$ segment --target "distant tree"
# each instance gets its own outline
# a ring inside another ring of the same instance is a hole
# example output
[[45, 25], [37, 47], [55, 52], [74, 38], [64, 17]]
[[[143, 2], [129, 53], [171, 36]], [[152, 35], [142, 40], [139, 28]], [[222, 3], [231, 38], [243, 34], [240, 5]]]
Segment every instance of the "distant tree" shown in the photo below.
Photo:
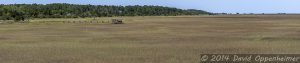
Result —
[[13, 19], [17, 21], [23, 21], [27, 18], [64, 18], [91, 17], [103, 17], [122, 16], [167, 16], [186, 15], [193, 15], [206, 14], [210, 14], [210, 12], [202, 11], [203, 10], [190, 9], [186, 10], [175, 8], [159, 6], [146, 6], [148, 5], [142, 6], [137, 5], [133, 6], [118, 6], [98, 5], [82, 5], [76, 4], [58, 3], [55, 3], [51, 4], [12, 4], [0, 5], [0, 12], [1, 20], [11, 20]]
[[18, 11], [14, 10], [13, 11], [12, 9], [11, 14], [12, 12], [11, 17], [14, 18], [15, 22], [24, 21], [25, 21], [25, 17], [26, 19], [25, 14], [26, 13]]

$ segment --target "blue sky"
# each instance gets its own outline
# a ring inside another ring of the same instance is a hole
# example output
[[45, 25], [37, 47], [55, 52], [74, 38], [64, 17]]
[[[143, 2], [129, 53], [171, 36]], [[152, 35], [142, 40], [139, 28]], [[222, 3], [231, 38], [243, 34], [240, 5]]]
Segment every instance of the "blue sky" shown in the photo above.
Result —
[[300, 0], [0, 0], [0, 3], [3, 4], [25, 3], [37, 3], [41, 4], [56, 3], [63, 3], [82, 4], [86, 4], [105, 5], [157, 5], [173, 7], [184, 9], [198, 9], [213, 12], [217, 12], [236, 13], [236, 12], [243, 13], [300, 13]]

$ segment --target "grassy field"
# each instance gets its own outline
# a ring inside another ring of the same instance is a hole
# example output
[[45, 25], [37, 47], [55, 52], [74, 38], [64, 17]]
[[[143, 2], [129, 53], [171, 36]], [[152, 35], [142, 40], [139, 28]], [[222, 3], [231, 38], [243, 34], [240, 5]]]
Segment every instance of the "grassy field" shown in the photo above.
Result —
[[[0, 24], [0, 63], [199, 63], [200, 54], [207, 53], [256, 53], [265, 54], [300, 53], [300, 15], [221, 15], [217, 16], [188, 16], [166, 17], [122, 17], [125, 21], [126, 24], [63, 24], [59, 23], [45, 24]], [[32, 20], [33, 22], [42, 21], [79, 21], [90, 20], [93, 18], [78, 18], [74, 19], [38, 19]], [[108, 20], [111, 18], [97, 18], [97, 20]]]

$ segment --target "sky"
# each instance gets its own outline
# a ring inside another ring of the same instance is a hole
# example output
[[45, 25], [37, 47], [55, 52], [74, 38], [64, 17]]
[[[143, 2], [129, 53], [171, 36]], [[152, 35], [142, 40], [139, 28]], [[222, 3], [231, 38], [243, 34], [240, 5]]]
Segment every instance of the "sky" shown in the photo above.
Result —
[[174, 7], [184, 9], [196, 9], [203, 10], [211, 12], [220, 13], [224, 12], [225, 13], [300, 13], [300, 0], [0, 0], [0, 4], [16, 4], [14, 3], [21, 4], [25, 3], [28, 4], [36, 3], [39, 4], [60, 3], [80, 4], [84, 4], [103, 5], [158, 5], [163, 6]]

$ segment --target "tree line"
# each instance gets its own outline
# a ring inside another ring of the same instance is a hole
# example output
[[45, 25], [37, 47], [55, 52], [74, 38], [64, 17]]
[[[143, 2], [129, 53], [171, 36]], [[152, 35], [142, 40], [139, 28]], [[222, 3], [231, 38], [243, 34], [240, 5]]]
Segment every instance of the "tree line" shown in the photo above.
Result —
[[186, 15], [193, 15], [206, 14], [210, 14], [210, 13], [205, 11], [192, 9], [187, 9], [187, 10], [169, 7], [145, 5], [143, 6], [138, 5], [130, 6], [124, 6], [104, 5], [84, 5], [76, 4], [58, 3], [54, 3], [52, 4], [0, 4], [0, 20], [14, 20], [19, 21], [23, 20], [27, 18], [76, 18], [95, 17], [104, 17], [123, 16], [167, 16]]

